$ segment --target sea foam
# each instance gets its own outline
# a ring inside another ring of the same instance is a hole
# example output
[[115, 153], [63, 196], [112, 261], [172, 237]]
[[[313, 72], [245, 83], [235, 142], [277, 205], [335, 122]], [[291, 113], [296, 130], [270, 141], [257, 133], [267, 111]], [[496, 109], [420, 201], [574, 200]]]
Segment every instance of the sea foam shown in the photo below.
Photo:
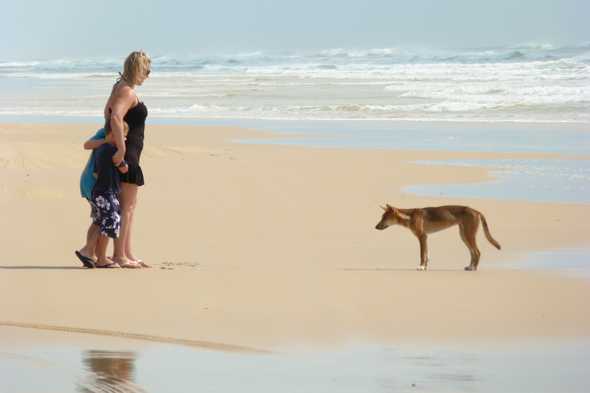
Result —
[[[149, 80], [138, 91], [150, 109], [150, 115], [158, 117], [316, 119], [372, 119], [387, 120], [416, 119], [429, 120], [579, 122], [590, 122], [590, 44], [558, 47], [542, 43], [529, 43], [504, 47], [462, 50], [412, 50], [397, 48], [348, 49], [342, 48], [302, 52], [245, 52], [223, 55], [195, 55], [189, 56], [157, 55], [153, 57], [153, 72]], [[0, 114], [50, 116], [54, 114], [78, 116], [82, 113], [95, 113], [100, 116], [106, 98], [120, 70], [119, 60], [111, 58], [96, 59], [62, 59], [19, 61], [0, 61]]]

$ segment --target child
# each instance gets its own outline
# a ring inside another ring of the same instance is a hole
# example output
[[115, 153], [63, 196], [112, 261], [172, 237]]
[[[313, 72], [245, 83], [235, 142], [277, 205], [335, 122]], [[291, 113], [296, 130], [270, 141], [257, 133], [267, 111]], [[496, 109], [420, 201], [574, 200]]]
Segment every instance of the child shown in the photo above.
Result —
[[[105, 128], [101, 128], [88, 140], [84, 144], [84, 149], [92, 150], [90, 156], [81, 176], [80, 183], [80, 188], [81, 196], [85, 198], [91, 206], [91, 217], [95, 217], [97, 213], [94, 206], [91, 201], [92, 199], [92, 193], [96, 180], [94, 172], [96, 157], [96, 150], [106, 143], [109, 143], [111, 136], [106, 136], [107, 132]], [[76, 255], [86, 268], [94, 268], [96, 263], [96, 254], [95, 250], [99, 233], [99, 225], [92, 223], [87, 231], [86, 243], [79, 251], [75, 251]], [[124, 136], [126, 136], [128, 131], [128, 124], [124, 121]], [[119, 168], [120, 172], [125, 173], [127, 168], [124, 166]]]
[[126, 173], [127, 165], [124, 160], [115, 167], [114, 156], [117, 150], [112, 137], [112, 133], [107, 128], [105, 142], [96, 151], [94, 170], [96, 178], [91, 197], [91, 204], [93, 208], [93, 224], [98, 227], [99, 233], [95, 248], [97, 259], [94, 267], [107, 268], [115, 268], [120, 267], [117, 263], [113, 262], [106, 257], [106, 253], [108, 242], [108, 238], [117, 238], [119, 234], [121, 221], [119, 200], [120, 184], [119, 170]]

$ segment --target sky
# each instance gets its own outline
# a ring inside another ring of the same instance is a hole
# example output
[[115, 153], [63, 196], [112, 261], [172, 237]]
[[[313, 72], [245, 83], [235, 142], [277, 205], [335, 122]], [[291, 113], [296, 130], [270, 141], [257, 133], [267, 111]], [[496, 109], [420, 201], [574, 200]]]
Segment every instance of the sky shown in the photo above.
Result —
[[590, 0], [356, 0], [240, 0], [95, 0], [1, 0], [0, 29], [0, 61], [17, 60], [123, 56], [132, 50], [142, 48], [152, 55], [183, 54], [219, 54], [255, 51], [289, 51], [323, 49], [418, 48], [447, 49], [481, 48], [536, 43], [546, 43], [558, 46], [590, 42]]

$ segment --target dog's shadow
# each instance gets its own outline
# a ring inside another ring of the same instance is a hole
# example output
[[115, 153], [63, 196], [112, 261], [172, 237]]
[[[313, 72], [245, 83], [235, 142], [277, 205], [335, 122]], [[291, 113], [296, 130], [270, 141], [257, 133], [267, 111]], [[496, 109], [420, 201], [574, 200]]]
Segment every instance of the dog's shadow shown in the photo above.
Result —
[[449, 272], [462, 271], [462, 269], [443, 268], [439, 268], [429, 269], [425, 271], [420, 270], [416, 268], [356, 268], [353, 267], [349, 268], [338, 268], [337, 270], [341, 271], [360, 272], [382, 272], [380, 271], [387, 272], [428, 272], [439, 271]]

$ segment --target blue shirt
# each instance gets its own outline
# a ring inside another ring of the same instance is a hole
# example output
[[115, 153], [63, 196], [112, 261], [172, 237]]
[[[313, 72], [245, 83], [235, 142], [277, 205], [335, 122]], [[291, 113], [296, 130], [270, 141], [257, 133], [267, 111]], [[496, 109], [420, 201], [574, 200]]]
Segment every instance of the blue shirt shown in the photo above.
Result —
[[[92, 198], [92, 190], [96, 182], [96, 179], [93, 174], [94, 169], [95, 165], [95, 149], [91, 153], [87, 163], [82, 173], [80, 181], [80, 186], [81, 196], [89, 200]], [[100, 128], [96, 133], [90, 140], [94, 140], [105, 139], [106, 134], [104, 128]]]

